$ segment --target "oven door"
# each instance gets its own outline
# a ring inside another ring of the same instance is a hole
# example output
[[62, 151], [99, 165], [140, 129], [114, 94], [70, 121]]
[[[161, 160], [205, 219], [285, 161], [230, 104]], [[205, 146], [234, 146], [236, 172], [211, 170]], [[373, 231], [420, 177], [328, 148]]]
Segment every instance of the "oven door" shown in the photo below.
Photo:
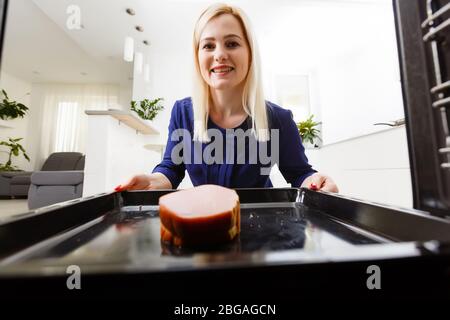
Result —
[[[123, 294], [128, 298], [144, 297], [154, 299], [196, 297], [200, 299], [253, 298], [286, 300], [310, 297], [335, 297], [341, 294], [357, 297], [399, 297], [443, 296], [450, 293], [449, 265], [450, 222], [420, 211], [380, 205], [334, 194], [294, 188], [271, 189], [237, 189], [241, 203], [241, 235], [233, 241], [222, 245], [184, 248], [171, 246], [161, 242], [158, 201], [159, 197], [174, 190], [109, 193], [86, 199], [80, 199], [36, 210], [18, 217], [14, 217], [0, 224], [0, 271], [1, 295], [20, 297], [25, 292], [31, 297], [69, 297], [74, 293], [66, 288], [66, 281], [73, 270], [79, 270], [83, 284], [82, 297], [105, 298]], [[375, 290], [381, 286], [382, 291]]]

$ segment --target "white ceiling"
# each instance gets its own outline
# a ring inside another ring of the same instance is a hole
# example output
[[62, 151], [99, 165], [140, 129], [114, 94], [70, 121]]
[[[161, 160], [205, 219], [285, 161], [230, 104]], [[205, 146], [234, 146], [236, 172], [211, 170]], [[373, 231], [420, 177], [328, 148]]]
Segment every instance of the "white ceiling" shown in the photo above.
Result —
[[[122, 60], [124, 37], [129, 36], [135, 37], [137, 49], [144, 52], [151, 50], [162, 54], [177, 50], [182, 52], [189, 49], [194, 22], [198, 15], [208, 4], [217, 1], [205, 0], [11, 0], [9, 8], [3, 55], [3, 66], [4, 70], [30, 82], [54, 82], [81, 83], [86, 82], [131, 84], [132, 65]], [[348, 21], [343, 21], [341, 16], [334, 14], [336, 6], [350, 4], [390, 3], [390, 0], [250, 0], [232, 1], [227, 3], [236, 3], [248, 13], [260, 37], [264, 36], [263, 46], [268, 48], [274, 43], [277, 49], [288, 41], [295, 41], [295, 39], [286, 39], [276, 33], [280, 28], [280, 21], [289, 27], [305, 31], [299, 33], [299, 41], [309, 44], [299, 52], [295, 52], [295, 58], [312, 63], [319, 63], [324, 56], [337, 53], [329, 49], [339, 50], [340, 35], [347, 32]], [[80, 30], [70, 30], [65, 26], [68, 16], [66, 12], [68, 5], [78, 5], [81, 10], [81, 21], [84, 28]], [[316, 10], [319, 17], [294, 11], [300, 5], [320, 5]], [[328, 29], [326, 43], [323, 38], [324, 34], [316, 34], [321, 24], [325, 24]], [[129, 6], [136, 11], [136, 16], [128, 16], [125, 11]], [[140, 33], [133, 28], [138, 24], [144, 27], [144, 32]], [[150, 41], [151, 45], [147, 47], [141, 43], [144, 39]], [[354, 17], [356, 22], [362, 21], [366, 17]], [[321, 19], [321, 4], [324, 11]]]
[[[131, 87], [132, 65], [123, 61], [121, 52], [112, 51], [108, 54], [95, 54], [94, 50], [89, 50], [89, 43], [85, 41], [75, 41], [84, 38], [89, 34], [85, 30], [69, 31], [65, 26], [65, 20], [63, 25], [54, 22], [56, 17], [67, 19], [66, 6], [59, 8], [63, 0], [51, 1], [52, 9], [47, 13], [45, 5], [49, 5], [50, 1], [14, 0], [9, 4], [2, 60], [2, 70], [30, 82], [86, 83], [114, 83]], [[78, 1], [70, 1], [74, 3]]]

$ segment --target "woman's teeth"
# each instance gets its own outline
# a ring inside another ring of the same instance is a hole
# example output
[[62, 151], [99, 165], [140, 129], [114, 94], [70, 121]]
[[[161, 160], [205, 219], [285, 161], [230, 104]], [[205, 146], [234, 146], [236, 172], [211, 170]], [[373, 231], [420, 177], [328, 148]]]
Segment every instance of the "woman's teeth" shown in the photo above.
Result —
[[212, 72], [215, 73], [224, 73], [232, 71], [234, 69], [231, 67], [227, 67], [229, 68], [212, 69]]

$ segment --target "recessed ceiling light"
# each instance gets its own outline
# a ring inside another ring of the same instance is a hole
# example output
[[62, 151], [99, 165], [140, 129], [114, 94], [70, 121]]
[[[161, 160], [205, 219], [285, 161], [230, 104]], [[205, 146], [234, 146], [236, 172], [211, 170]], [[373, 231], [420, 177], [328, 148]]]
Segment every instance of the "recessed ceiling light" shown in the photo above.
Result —
[[143, 40], [143, 44], [148, 45], [146, 46], [150, 45], [150, 42], [146, 40]]
[[126, 11], [129, 15], [134, 16], [136, 14], [134, 10], [131, 8], [127, 8]]
[[136, 28], [135, 29], [140, 32], [143, 32], [144, 30], [144, 28], [142, 26], [138, 25], [134, 27]]

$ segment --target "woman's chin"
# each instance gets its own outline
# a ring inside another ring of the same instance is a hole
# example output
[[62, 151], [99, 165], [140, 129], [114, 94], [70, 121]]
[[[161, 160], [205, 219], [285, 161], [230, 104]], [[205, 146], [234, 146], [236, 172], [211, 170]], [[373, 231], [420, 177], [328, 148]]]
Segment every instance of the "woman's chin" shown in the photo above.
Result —
[[236, 87], [236, 85], [235, 83], [228, 80], [217, 80], [219, 81], [214, 81], [211, 83], [210, 84], [211, 89], [218, 90], [227, 90]]

